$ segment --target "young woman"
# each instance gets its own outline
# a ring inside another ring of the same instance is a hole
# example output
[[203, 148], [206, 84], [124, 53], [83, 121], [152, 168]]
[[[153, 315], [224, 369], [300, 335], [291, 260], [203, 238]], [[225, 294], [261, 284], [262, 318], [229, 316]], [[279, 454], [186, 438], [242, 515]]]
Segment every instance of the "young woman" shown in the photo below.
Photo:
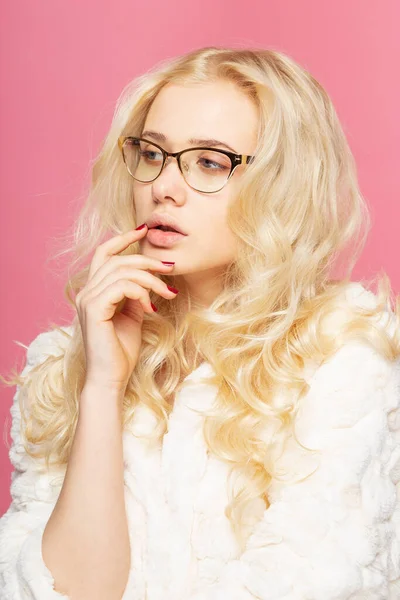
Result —
[[[28, 345], [25, 369], [7, 383], [18, 386], [12, 407], [12, 503], [0, 522], [0, 578], [2, 599], [169, 600], [394, 600], [400, 597], [400, 303], [391, 303], [389, 278], [381, 277], [377, 294], [349, 277], [367, 235], [369, 216], [357, 182], [355, 163], [332, 103], [322, 86], [292, 59], [277, 51], [206, 47], [162, 63], [130, 84], [121, 96], [108, 136], [94, 166], [90, 195], [76, 223], [74, 255], [65, 294], [77, 313], [71, 325], [53, 325]], [[345, 256], [345, 273], [338, 278], [331, 276], [340, 256]]]

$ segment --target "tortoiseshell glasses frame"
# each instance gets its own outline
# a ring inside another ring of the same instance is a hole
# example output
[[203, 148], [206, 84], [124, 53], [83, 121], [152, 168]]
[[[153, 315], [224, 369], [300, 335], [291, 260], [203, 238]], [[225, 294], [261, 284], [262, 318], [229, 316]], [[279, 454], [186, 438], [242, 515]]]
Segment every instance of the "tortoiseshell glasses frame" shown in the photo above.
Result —
[[[227, 184], [237, 166], [249, 164], [254, 160], [255, 156], [239, 154], [217, 148], [205, 147], [192, 147], [176, 152], [168, 152], [154, 141], [143, 138], [132, 136], [120, 136], [118, 139], [118, 145], [121, 152], [126, 167], [130, 175], [135, 179], [144, 183], [149, 183], [155, 180], [161, 173], [168, 157], [177, 158], [178, 166], [186, 182], [191, 188], [204, 193], [215, 193], [219, 191]], [[220, 153], [230, 159], [231, 163], [231, 167], [223, 186], [216, 190], [208, 191], [199, 190], [188, 183], [181, 165], [181, 157], [187, 152], [191, 152], [195, 150], [206, 150]], [[143, 181], [135, 177], [128, 168], [124, 152], [124, 145], [127, 140], [131, 140], [136, 144], [140, 142], [144, 142], [159, 149], [163, 156], [162, 164], [159, 172], [156, 177], [148, 181]]]

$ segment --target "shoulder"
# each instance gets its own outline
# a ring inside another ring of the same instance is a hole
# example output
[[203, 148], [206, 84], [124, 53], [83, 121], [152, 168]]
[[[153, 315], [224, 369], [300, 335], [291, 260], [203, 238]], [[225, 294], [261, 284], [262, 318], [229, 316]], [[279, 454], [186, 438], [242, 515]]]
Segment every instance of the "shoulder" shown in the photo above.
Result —
[[[361, 339], [353, 338], [348, 340], [332, 355], [321, 364], [307, 371], [305, 378], [309, 387], [307, 392], [300, 402], [299, 419], [299, 427], [304, 431], [314, 432], [316, 437], [322, 436], [330, 429], [352, 428], [357, 426], [366, 419], [387, 419], [394, 429], [400, 428], [400, 357], [389, 359], [370, 343]], [[345, 301], [353, 306], [365, 308], [375, 308], [378, 298], [359, 283], [353, 283], [346, 291]], [[388, 310], [382, 310], [377, 313], [376, 326], [387, 325], [390, 332], [398, 326], [394, 313]], [[334, 326], [335, 320], [329, 325]]]
[[336, 335], [342, 327], [348, 324], [350, 320], [364, 312], [373, 311], [377, 314], [374, 317], [374, 323], [379, 327], [387, 327], [391, 334], [395, 328], [399, 326], [395, 313], [385, 305], [378, 308], [379, 304], [379, 299], [377, 295], [359, 282], [350, 282], [340, 290], [335, 299], [334, 304], [324, 314], [320, 322], [321, 332], [328, 335]]
[[[64, 352], [72, 335], [73, 330], [73, 326], [58, 326], [40, 333], [27, 345], [17, 342], [20, 345], [26, 349], [26, 358], [25, 365], [21, 373], [22, 376], [26, 376], [32, 368], [40, 364], [49, 356], [61, 356]], [[22, 431], [22, 422], [21, 409], [23, 406], [24, 412], [29, 412], [29, 403], [30, 399], [26, 392], [25, 386], [17, 385], [15, 391], [10, 409], [11, 421], [11, 427], [10, 431], [12, 443], [9, 453], [10, 461], [14, 467], [23, 470], [35, 463], [30, 456], [26, 454], [23, 442], [25, 436]]]
[[[364, 380], [370, 382], [376, 378], [394, 376], [398, 373], [399, 365], [399, 360], [386, 358], [383, 352], [374, 347], [373, 342], [367, 342], [365, 338], [358, 336], [355, 328], [353, 335], [347, 339], [336, 352], [328, 357], [319, 365], [309, 371], [308, 382], [325, 378], [333, 379], [336, 383], [334, 387], [341, 381], [350, 381], [355, 379], [357, 375], [364, 374]], [[376, 310], [378, 303], [378, 296], [371, 291], [367, 290], [360, 282], [351, 282], [343, 291], [339, 298], [336, 310], [329, 313], [327, 317], [322, 321], [321, 326], [324, 334], [338, 336], [341, 332], [341, 326], [348, 325], [354, 310], [354, 315], [361, 314], [359, 309], [369, 311]], [[386, 306], [376, 311], [373, 317], [368, 316], [376, 332], [383, 331], [392, 336], [399, 327], [399, 319], [393, 311]]]
[[345, 298], [349, 303], [367, 308], [372, 308], [376, 305], [377, 301], [377, 297], [372, 291], [367, 289], [359, 282], [355, 281], [349, 283], [345, 290]]
[[315, 370], [308, 380], [309, 388], [303, 403], [310, 413], [318, 414], [322, 420], [331, 422], [331, 426], [344, 427], [350, 427], [369, 413], [377, 409], [383, 411], [387, 414], [400, 406], [400, 359], [389, 360], [367, 343], [355, 341], [349, 341], [341, 347], [338, 351]]
[[27, 345], [18, 343], [26, 349], [26, 362], [24, 370], [29, 369], [42, 362], [49, 356], [59, 356], [63, 354], [72, 336], [73, 326], [69, 325], [70, 326], [58, 326], [40, 333]]

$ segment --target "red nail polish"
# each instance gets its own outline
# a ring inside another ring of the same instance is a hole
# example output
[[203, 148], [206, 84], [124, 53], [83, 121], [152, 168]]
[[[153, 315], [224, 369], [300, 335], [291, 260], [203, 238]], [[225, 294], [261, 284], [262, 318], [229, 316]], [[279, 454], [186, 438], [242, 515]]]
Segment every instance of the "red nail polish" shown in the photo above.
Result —
[[137, 227], [136, 230], [138, 230], [143, 229], [146, 225], [146, 223], [143, 223], [143, 224]]
[[179, 293], [179, 292], [180, 291], [175, 288], [171, 286], [167, 286], [169, 290], [176, 294]]
[[175, 263], [176, 262], [161, 261], [162, 263], [169, 266], [170, 265], [174, 265]]
[[157, 312], [158, 310], [152, 302], [151, 304], [151, 308], [152, 306], [153, 311]]

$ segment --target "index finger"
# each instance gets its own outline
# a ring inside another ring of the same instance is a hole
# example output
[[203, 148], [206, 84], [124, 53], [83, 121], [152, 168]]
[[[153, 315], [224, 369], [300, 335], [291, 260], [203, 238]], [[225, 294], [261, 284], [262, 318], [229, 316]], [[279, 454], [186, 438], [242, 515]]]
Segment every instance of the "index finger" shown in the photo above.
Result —
[[101, 244], [95, 250], [91, 263], [89, 271], [89, 279], [93, 276], [96, 271], [112, 256], [124, 251], [128, 246], [137, 241], [146, 235], [148, 230], [145, 223], [144, 227], [126, 232], [112, 237]]

